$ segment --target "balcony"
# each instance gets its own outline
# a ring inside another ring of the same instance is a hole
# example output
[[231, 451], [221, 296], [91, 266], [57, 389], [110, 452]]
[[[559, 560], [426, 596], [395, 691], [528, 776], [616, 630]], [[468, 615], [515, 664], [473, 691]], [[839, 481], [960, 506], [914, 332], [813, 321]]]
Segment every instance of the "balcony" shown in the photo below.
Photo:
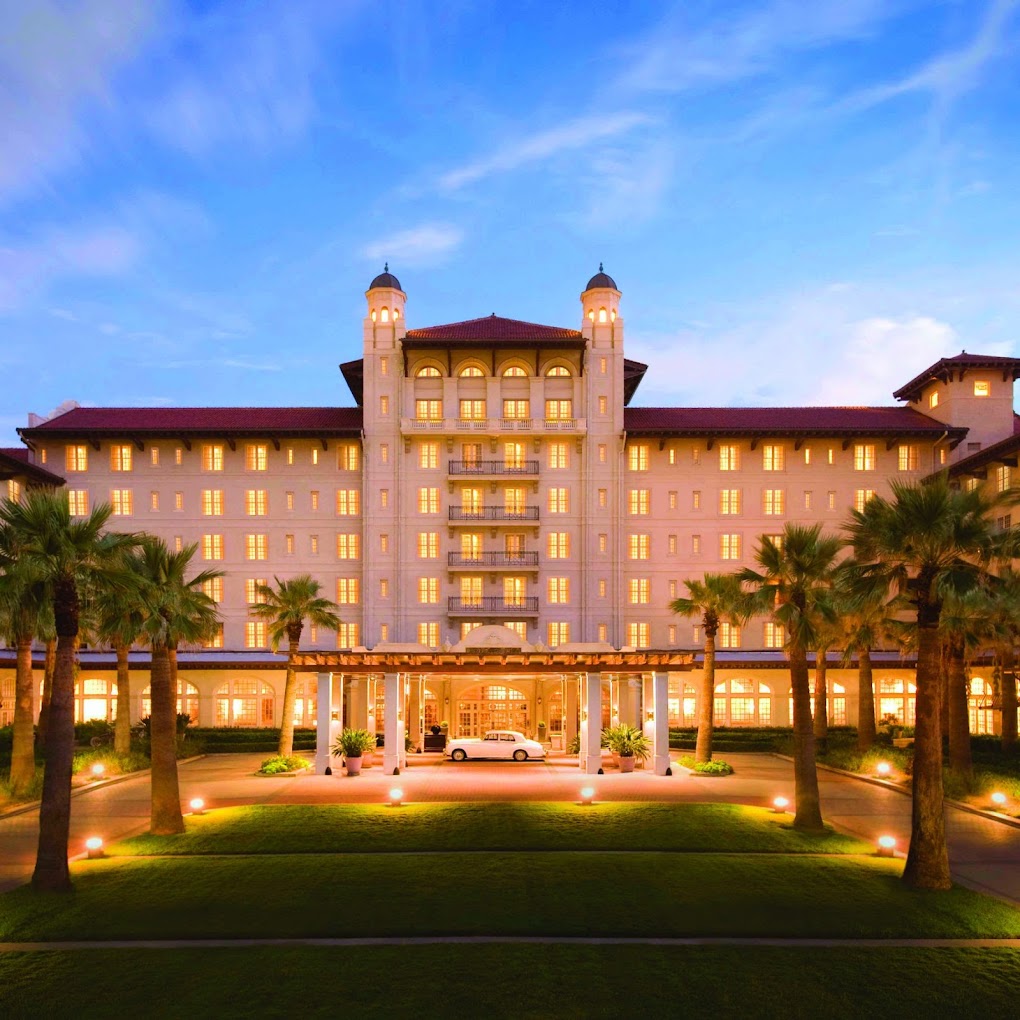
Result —
[[465, 599], [451, 595], [448, 599], [448, 613], [452, 616], [508, 616], [537, 615], [539, 611], [539, 598], [535, 596], [524, 596], [508, 599], [502, 596], [485, 596]]
[[580, 434], [586, 432], [586, 419], [582, 418], [509, 418], [500, 417], [480, 419], [450, 418], [401, 418], [401, 433], [408, 435], [427, 433], [438, 434], [482, 434], [496, 436], [511, 433], [526, 433], [534, 435], [551, 434]]
[[525, 551], [517, 553], [511, 553], [496, 551], [486, 551], [474, 555], [466, 553], [456, 552], [448, 552], [448, 567], [452, 569], [472, 569], [476, 570], [495, 569], [538, 569], [539, 555], [537, 551]]
[[507, 477], [537, 476], [539, 472], [539, 462], [535, 460], [526, 460], [515, 463], [509, 464], [502, 460], [479, 460], [475, 461], [451, 460], [448, 464], [448, 473], [451, 475], [477, 477], [486, 477], [490, 476]]
[[473, 508], [450, 507], [448, 511], [448, 518], [451, 523], [457, 522], [474, 523], [485, 522], [508, 523], [515, 524], [532, 521], [537, 522], [539, 518], [539, 506], [527, 506], [512, 510], [493, 506]]

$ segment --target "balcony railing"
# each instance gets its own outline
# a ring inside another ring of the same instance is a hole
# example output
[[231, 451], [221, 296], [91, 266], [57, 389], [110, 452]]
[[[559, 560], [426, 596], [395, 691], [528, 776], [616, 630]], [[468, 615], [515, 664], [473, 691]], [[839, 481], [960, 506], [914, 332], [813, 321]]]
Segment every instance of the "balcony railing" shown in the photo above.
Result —
[[480, 569], [491, 568], [537, 568], [539, 559], [537, 551], [524, 551], [517, 553], [511, 553], [495, 551], [486, 551], [473, 555], [468, 553], [456, 552], [448, 553], [448, 567], [476, 568]]
[[535, 521], [539, 520], [539, 506], [527, 506], [513, 510], [500, 507], [480, 507], [476, 508], [450, 507], [448, 513], [449, 521], [477, 522], [488, 521], [516, 522]]
[[539, 598], [535, 596], [522, 596], [518, 598], [507, 598], [500, 596], [484, 596], [472, 599], [454, 596], [448, 598], [448, 612], [452, 615], [492, 615], [496, 614], [512, 616], [526, 614], [537, 614], [539, 610]]
[[586, 429], [586, 418], [510, 418], [504, 417], [477, 419], [469, 418], [401, 418], [401, 428], [404, 433], [469, 433], [495, 435], [524, 432], [533, 434], [552, 433], [583, 433]]
[[485, 476], [534, 476], [539, 474], [539, 462], [535, 460], [527, 460], [509, 463], [503, 460], [450, 460], [448, 466], [448, 473], [452, 475]]

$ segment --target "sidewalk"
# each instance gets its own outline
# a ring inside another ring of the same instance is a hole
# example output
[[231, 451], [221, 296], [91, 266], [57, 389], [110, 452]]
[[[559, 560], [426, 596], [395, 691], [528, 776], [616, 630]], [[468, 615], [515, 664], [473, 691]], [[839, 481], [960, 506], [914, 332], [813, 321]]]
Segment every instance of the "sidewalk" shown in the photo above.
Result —
[[[201, 795], [210, 807], [245, 804], [385, 803], [392, 788], [400, 787], [406, 801], [577, 800], [582, 786], [595, 787], [597, 801], [717, 802], [768, 805], [778, 793], [793, 798], [793, 764], [768, 754], [727, 754], [735, 775], [721, 779], [683, 774], [660, 778], [642, 770], [624, 776], [610, 769], [603, 777], [582, 775], [573, 759], [555, 758], [543, 763], [452, 763], [436, 755], [414, 756], [401, 776], [386, 776], [377, 764], [355, 779], [340, 773], [332, 776], [260, 777], [253, 775], [263, 755], [210, 755], [180, 766], [182, 802]], [[1020, 830], [947, 805], [946, 814], [953, 875], [962, 883], [1020, 904]], [[911, 800], [901, 792], [820, 769], [818, 774], [823, 813], [829, 823], [872, 842], [886, 833], [897, 837], [898, 849], [905, 850], [909, 840]], [[101, 835], [108, 843], [146, 829], [149, 815], [149, 781], [147, 775], [100, 787], [72, 799], [71, 854], [80, 852], [88, 835]], [[36, 847], [38, 811], [32, 811], [0, 820], [0, 892], [30, 879]]]

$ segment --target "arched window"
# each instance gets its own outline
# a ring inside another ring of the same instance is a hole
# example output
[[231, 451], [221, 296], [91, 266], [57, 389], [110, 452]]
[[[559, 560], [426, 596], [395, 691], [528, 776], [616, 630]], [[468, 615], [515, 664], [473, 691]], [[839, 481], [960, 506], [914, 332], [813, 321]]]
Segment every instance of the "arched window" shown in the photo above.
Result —
[[502, 373], [503, 377], [526, 377], [527, 373], [521, 366], [513, 365], [506, 368]]
[[457, 736], [480, 736], [490, 729], [510, 729], [529, 733], [528, 701], [521, 690], [504, 685], [484, 684], [467, 690], [458, 697], [456, 718]]
[[594, 309], [589, 309], [587, 313], [589, 320], [593, 322], [595, 318], [595, 313]]
[[717, 684], [714, 702], [714, 723], [719, 726], [770, 726], [772, 719], [772, 699], [770, 687], [759, 681], [748, 679], [733, 679]]
[[460, 378], [476, 378], [481, 377], [485, 374], [478, 366], [470, 365], [461, 369], [458, 374]]
[[[828, 686], [827, 723], [833, 726], [847, 726], [846, 694], [844, 685], [831, 681]], [[792, 725], [793, 719], [793, 710], [792, 687], [788, 706], [789, 712], [789, 718]], [[815, 700], [812, 692], [810, 699], [810, 706], [813, 717], [815, 709]]]
[[[393, 310], [393, 317], [394, 321], [400, 318], [400, 309], [396, 307]], [[615, 312], [614, 315], [615, 318]]]
[[915, 725], [915, 702], [916, 686], [913, 681], [900, 678], [882, 678], [877, 681], [878, 696], [877, 703], [878, 722], [889, 719], [900, 725]]
[[86, 722], [94, 719], [112, 721], [116, 716], [116, 707], [117, 685], [115, 681], [99, 678], [79, 678], [75, 685], [75, 722]]
[[377, 321], [377, 313], [374, 307], [371, 311], [371, 318], [373, 322]]
[[968, 703], [971, 734], [987, 734], [994, 733], [993, 689], [991, 682], [979, 677], [973, 677], [970, 681]]
[[439, 369], [433, 366], [427, 366], [429, 365], [418, 368], [415, 374], [416, 378], [437, 378], [441, 376]]
[[389, 322], [389, 311], [387, 307], [383, 306], [381, 310], [380, 317], [382, 322]]
[[275, 693], [272, 687], [262, 680], [253, 678], [239, 678], [228, 681], [216, 691], [216, 726], [271, 727], [275, 722]]
[[607, 321], [608, 317], [607, 311], [605, 307], [600, 307], [598, 314], [598, 320], [600, 323], [604, 323]]
[[695, 726], [697, 722], [697, 693], [695, 688], [692, 684], [671, 679], [668, 688], [668, 704], [669, 726], [674, 728]]
[[570, 371], [565, 366], [557, 365], [549, 368], [546, 373], [546, 377], [570, 377]]
[[[179, 678], [178, 681], [176, 710], [178, 714], [187, 713], [193, 725], [199, 722], [199, 692], [197, 687], [189, 682]], [[140, 718], [151, 716], [151, 686], [146, 686], [140, 695]]]

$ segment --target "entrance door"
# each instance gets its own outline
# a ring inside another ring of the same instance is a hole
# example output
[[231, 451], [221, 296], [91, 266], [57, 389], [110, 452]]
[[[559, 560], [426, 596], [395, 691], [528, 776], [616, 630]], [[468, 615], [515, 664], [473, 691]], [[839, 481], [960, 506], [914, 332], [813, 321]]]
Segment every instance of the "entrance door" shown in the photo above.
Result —
[[488, 684], [467, 690], [457, 701], [458, 737], [482, 737], [488, 730], [505, 729], [518, 731], [528, 735], [530, 731], [528, 703], [524, 694], [516, 689], [502, 685]]

